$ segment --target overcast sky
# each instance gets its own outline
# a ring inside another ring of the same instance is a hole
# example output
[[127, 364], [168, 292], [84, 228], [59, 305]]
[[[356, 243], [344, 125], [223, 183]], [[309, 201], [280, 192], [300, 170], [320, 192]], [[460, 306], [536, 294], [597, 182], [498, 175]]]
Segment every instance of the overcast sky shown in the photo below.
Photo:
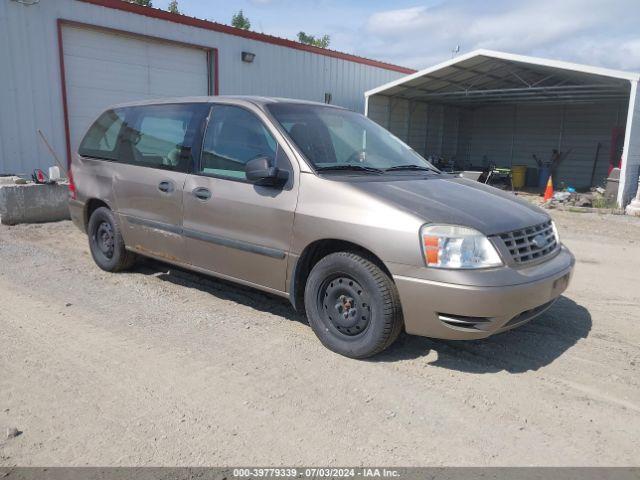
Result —
[[[233, 13], [241, 8], [251, 21], [252, 30], [292, 39], [301, 30], [314, 35], [330, 34], [331, 38], [330, 48], [418, 69], [449, 59], [455, 46], [459, 44], [461, 53], [481, 48], [545, 57], [626, 70], [640, 71], [640, 0], [522, 0], [518, 1], [496, 0], [407, 1], [355, 0], [240, 0], [231, 2], [219, 0], [178, 0], [182, 13], [229, 24]], [[153, 0], [154, 7], [165, 8], [170, 0]]]

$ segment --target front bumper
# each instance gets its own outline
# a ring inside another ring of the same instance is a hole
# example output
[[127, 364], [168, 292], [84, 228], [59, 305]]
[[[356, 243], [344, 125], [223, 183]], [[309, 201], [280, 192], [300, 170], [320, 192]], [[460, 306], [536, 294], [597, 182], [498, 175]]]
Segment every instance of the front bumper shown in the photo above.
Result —
[[[422, 336], [447, 339], [474, 339], [483, 338], [519, 326], [545, 311], [568, 287], [573, 271], [575, 260], [573, 255], [563, 246], [560, 253], [538, 268], [545, 273], [543, 277], [524, 283], [495, 286], [462, 285], [399, 275], [394, 275], [394, 280], [399, 291], [407, 333]], [[534, 270], [532, 277], [536, 277]]]

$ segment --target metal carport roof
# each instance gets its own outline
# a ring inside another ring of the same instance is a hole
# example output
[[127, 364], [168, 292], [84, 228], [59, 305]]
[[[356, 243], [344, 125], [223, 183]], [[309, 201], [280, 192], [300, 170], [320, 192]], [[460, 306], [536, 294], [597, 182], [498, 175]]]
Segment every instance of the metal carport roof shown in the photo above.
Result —
[[629, 99], [618, 203], [622, 206], [630, 200], [637, 188], [640, 163], [640, 102], [636, 100], [636, 95], [640, 74], [561, 61], [481, 49], [471, 52], [422, 70], [365, 92], [365, 114], [369, 113], [369, 97], [378, 95], [437, 104], [470, 107], [493, 104], [550, 103], [591, 103]]
[[630, 82], [640, 80], [640, 74], [564, 62], [486, 50], [477, 50], [380, 86], [365, 93], [366, 98], [377, 93], [402, 98], [455, 105], [478, 103], [519, 103], [528, 101], [543, 102], [572, 102], [604, 100], [629, 96]]

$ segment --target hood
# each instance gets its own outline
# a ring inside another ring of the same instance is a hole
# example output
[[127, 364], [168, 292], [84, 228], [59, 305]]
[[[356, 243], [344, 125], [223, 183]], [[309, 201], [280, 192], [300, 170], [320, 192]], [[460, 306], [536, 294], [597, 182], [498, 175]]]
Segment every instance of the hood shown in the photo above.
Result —
[[420, 177], [413, 179], [401, 179], [397, 178], [393, 180], [352, 182], [353, 187], [394, 205], [398, 208], [424, 219], [426, 223], [456, 224], [473, 228], [486, 235], [493, 235], [542, 223], [548, 220], [549, 216], [543, 210], [512, 194], [468, 179], [444, 175], [440, 176]]

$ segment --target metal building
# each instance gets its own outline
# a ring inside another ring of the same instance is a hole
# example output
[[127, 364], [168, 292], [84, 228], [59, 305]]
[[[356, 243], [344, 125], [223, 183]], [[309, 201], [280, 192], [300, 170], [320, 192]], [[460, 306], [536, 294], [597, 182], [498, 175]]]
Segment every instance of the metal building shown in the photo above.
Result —
[[558, 167], [553, 183], [582, 188], [603, 184], [611, 167], [621, 167], [618, 205], [625, 206], [637, 191], [640, 162], [640, 99], [636, 99], [640, 74], [485, 50], [477, 50], [365, 92], [367, 115], [404, 140], [423, 155], [449, 158], [462, 167], [473, 167], [488, 163], [500, 166], [525, 165], [535, 168], [534, 154], [540, 159], [548, 159], [553, 149], [571, 152]]
[[107, 105], [133, 100], [175, 96], [218, 94], [253, 94], [325, 101], [359, 111], [364, 109], [362, 93], [366, 90], [413, 72], [413, 70], [267, 35], [237, 29], [225, 25], [116, 0], [0, 0], [0, 159], [0, 173], [27, 173], [36, 168], [53, 164], [51, 157], [35, 132], [40, 128], [61, 157], [69, 157], [88, 123]]

